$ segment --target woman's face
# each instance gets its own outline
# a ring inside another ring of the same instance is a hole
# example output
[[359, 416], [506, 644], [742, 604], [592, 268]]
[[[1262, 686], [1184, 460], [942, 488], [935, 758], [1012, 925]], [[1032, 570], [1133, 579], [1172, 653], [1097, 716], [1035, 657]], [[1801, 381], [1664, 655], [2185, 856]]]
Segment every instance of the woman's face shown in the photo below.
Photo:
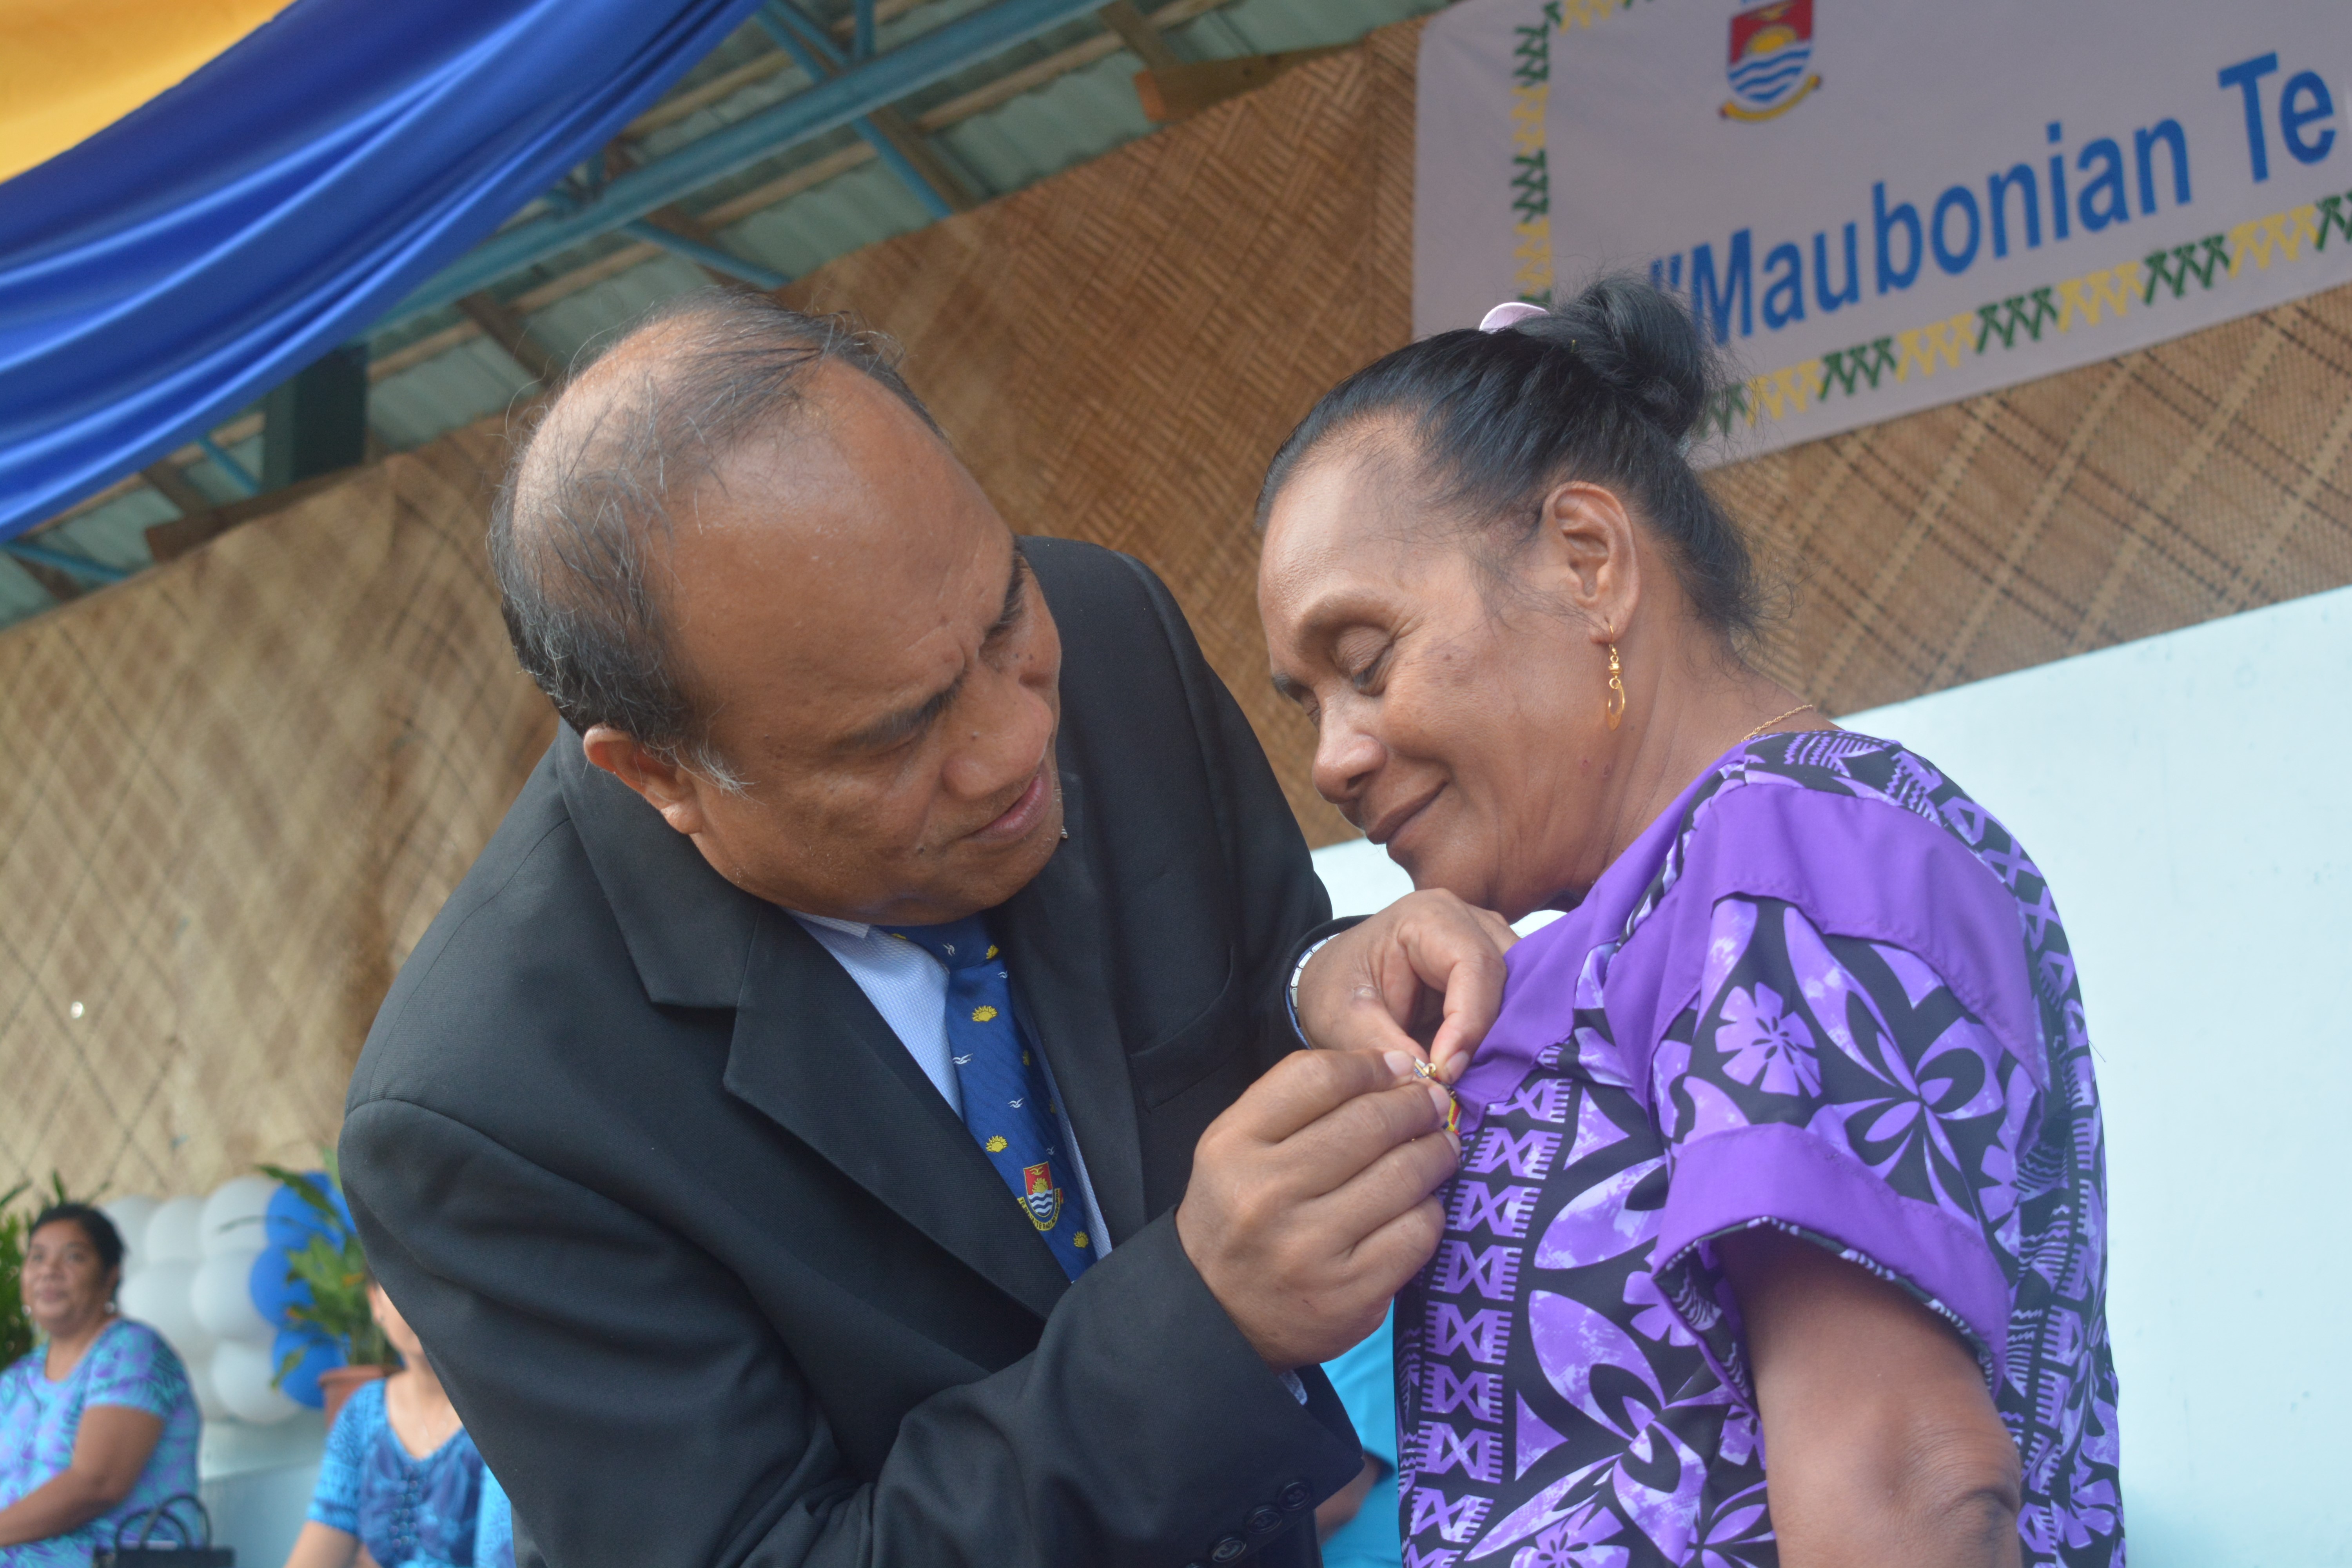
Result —
[[1602, 713], [1607, 661], [1585, 616], [1549, 608], [1556, 554], [1540, 537], [1514, 569], [1517, 592], [1498, 597], [1456, 530], [1420, 515], [1394, 460], [1376, 454], [1331, 458], [1297, 471], [1272, 510], [1262, 560], [1258, 596], [1276, 684], [1318, 727], [1313, 779], [1318, 791], [1412, 875], [1417, 889], [1442, 888], [1516, 921], [1571, 885], [1592, 857], [1595, 811], [1613, 762]]
[[421, 1342], [380, 1283], [371, 1281], [369, 1288], [370, 1303], [373, 1317], [385, 1334], [387, 1341], [406, 1364], [415, 1364], [421, 1352]]
[[71, 1335], [106, 1315], [120, 1279], [120, 1269], [106, 1268], [88, 1232], [78, 1220], [58, 1219], [41, 1226], [29, 1237], [19, 1286], [27, 1314], [43, 1332], [52, 1338]]

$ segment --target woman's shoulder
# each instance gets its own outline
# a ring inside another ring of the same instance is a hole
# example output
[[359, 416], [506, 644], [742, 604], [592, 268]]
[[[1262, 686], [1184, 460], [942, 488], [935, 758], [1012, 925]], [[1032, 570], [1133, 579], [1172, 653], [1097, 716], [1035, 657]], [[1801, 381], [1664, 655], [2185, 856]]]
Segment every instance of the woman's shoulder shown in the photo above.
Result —
[[184, 1380], [186, 1372], [178, 1353], [159, 1331], [142, 1321], [122, 1316], [108, 1326], [92, 1346], [88, 1359], [109, 1368], [162, 1369]]
[[1895, 741], [1841, 729], [1781, 732], [1747, 742], [1718, 762], [1693, 797], [1694, 815], [1706, 803], [1750, 786], [1781, 786], [1885, 805], [1940, 826], [1949, 826], [1947, 803], [1969, 800], [1965, 791], [1941, 769]]
[[1695, 788], [1673, 846], [1647, 896], [1643, 911], [1657, 913], [1669, 945], [1698, 953], [1714, 941], [1713, 912], [1724, 897], [1775, 900], [1793, 908], [1822, 932], [1885, 943], [1924, 962], [2029, 1065], [2045, 1062], [2036, 973], [2045, 970], [2058, 993], [2073, 982], [2070, 949], [2039, 869], [2003, 826], [1939, 767], [1895, 742], [1841, 730], [1775, 735], [1731, 752]]
[[188, 1394], [188, 1368], [161, 1332], [136, 1319], [118, 1317], [89, 1349], [92, 1377], [142, 1377], [160, 1389], [174, 1389], [177, 1394]]
[[1723, 758], [1695, 784], [1684, 806], [1668, 862], [1682, 860], [1710, 839], [1800, 865], [1822, 862], [1848, 873], [1861, 870], [1848, 853], [1858, 842], [1921, 837], [1920, 827], [1935, 830], [1927, 838], [1969, 856], [2012, 894], [2023, 856], [2003, 826], [1944, 770], [1896, 742], [1840, 729], [1778, 734], [1747, 743]]
[[337, 1426], [341, 1426], [348, 1420], [355, 1429], [372, 1429], [388, 1426], [388, 1415], [386, 1405], [386, 1378], [378, 1377], [359, 1383], [348, 1394], [337, 1417]]
[[88, 1403], [125, 1404], [165, 1416], [180, 1405], [194, 1405], [193, 1388], [182, 1359], [163, 1336], [151, 1326], [132, 1319], [119, 1318], [101, 1331], [76, 1370]]

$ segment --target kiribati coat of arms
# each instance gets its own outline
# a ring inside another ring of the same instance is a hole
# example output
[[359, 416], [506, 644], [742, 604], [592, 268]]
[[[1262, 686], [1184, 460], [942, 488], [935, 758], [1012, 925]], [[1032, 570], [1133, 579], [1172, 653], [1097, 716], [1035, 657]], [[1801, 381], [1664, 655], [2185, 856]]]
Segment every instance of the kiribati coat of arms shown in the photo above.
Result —
[[1812, 51], [1813, 0], [1770, 0], [1768, 4], [1748, 6], [1730, 17], [1727, 74], [1732, 98], [1719, 108], [1722, 117], [1750, 121], [1770, 120], [1789, 110], [1821, 86], [1821, 78], [1808, 69]]
[[1024, 1193], [1022, 1201], [1035, 1229], [1042, 1233], [1051, 1231], [1056, 1224], [1062, 1205], [1062, 1191], [1053, 1184], [1050, 1163], [1040, 1163], [1024, 1168]]

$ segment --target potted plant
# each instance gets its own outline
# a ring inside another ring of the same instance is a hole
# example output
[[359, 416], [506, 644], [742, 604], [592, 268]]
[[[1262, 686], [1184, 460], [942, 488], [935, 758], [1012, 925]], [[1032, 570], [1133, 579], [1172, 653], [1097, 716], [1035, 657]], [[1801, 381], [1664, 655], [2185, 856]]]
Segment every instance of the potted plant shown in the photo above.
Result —
[[[336, 1154], [325, 1151], [323, 1177], [268, 1163], [256, 1167], [292, 1193], [306, 1212], [308, 1237], [301, 1246], [285, 1247], [286, 1284], [300, 1289], [284, 1310], [288, 1328], [312, 1340], [323, 1340], [341, 1354], [343, 1364], [319, 1373], [325, 1419], [330, 1426], [352, 1389], [397, 1369], [399, 1363], [374, 1318], [368, 1290], [370, 1269], [342, 1200]], [[283, 1352], [272, 1384], [279, 1385], [304, 1358], [307, 1347], [299, 1344]]]

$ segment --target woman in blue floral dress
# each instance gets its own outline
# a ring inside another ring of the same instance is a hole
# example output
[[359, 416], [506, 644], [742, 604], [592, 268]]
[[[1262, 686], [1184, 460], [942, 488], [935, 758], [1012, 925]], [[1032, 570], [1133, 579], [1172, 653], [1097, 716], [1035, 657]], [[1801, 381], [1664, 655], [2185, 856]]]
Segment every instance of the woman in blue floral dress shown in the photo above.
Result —
[[[112, 1545], [117, 1529], [174, 1495], [194, 1492], [201, 1421], [184, 1369], [174, 1352], [151, 1327], [120, 1317], [114, 1302], [124, 1251], [121, 1236], [101, 1210], [66, 1203], [37, 1215], [28, 1235], [20, 1284], [26, 1307], [44, 1342], [0, 1373], [0, 1568], [87, 1568], [95, 1550]], [[173, 1540], [167, 1526], [158, 1539]]]
[[2070, 948], [2046, 883], [2021, 845], [1942, 770], [1893, 742], [1840, 731], [1742, 658], [1757, 598], [1746, 545], [1689, 467], [1684, 449], [1718, 398], [1706, 352], [1683, 303], [1641, 283], [1608, 279], [1553, 310], [1517, 304], [1391, 354], [1327, 395], [1278, 456], [1267, 480], [1260, 595], [1276, 679], [1318, 726], [1316, 785], [1412, 875], [1419, 892], [1384, 916], [1489, 930], [1548, 906], [1565, 915], [1508, 951], [1502, 1010], [1475, 1055], [1436, 1064], [1460, 1101], [1462, 1169], [1447, 1189], [1436, 1256], [1396, 1304], [1401, 1516], [1411, 1568], [2122, 1563], [2115, 1384], [2105, 1317], [2105, 1156], [2092, 1059]]
[[487, 1471], [412, 1330], [379, 1284], [369, 1283], [373, 1314], [404, 1363], [400, 1371], [353, 1390], [332, 1426], [306, 1522], [285, 1568], [345, 1568], [362, 1560], [383, 1568], [474, 1568], [478, 1517]]

